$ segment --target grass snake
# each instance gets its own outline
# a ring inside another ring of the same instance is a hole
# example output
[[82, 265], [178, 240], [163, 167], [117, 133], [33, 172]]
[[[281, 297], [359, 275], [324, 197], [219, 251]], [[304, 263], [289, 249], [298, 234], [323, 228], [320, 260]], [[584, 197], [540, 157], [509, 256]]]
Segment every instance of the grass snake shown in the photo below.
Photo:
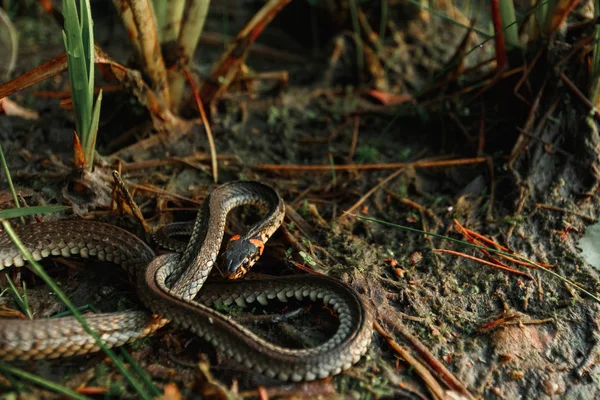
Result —
[[[132, 234], [117, 227], [99, 222], [62, 220], [21, 226], [14, 229], [36, 260], [52, 256], [67, 256], [93, 257], [121, 265], [129, 274], [142, 301], [154, 314], [142, 311], [127, 311], [85, 316], [87, 321], [109, 347], [119, 346], [149, 334], [171, 321], [199, 335], [229, 357], [255, 371], [270, 377], [290, 381], [312, 380], [337, 374], [357, 363], [369, 346], [372, 335], [372, 317], [355, 291], [343, 283], [331, 278], [307, 274], [256, 280], [226, 281], [204, 284], [217, 259], [224, 233], [227, 214], [235, 207], [248, 204], [257, 205], [267, 209], [266, 215], [244, 235], [231, 242], [225, 254], [225, 268], [235, 276], [238, 270], [249, 268], [261, 254], [264, 244], [280, 225], [284, 216], [283, 201], [274, 189], [259, 182], [239, 181], [224, 184], [213, 191], [204, 202], [195, 221], [189, 242], [183, 252], [157, 255], [141, 240]], [[271, 343], [211, 307], [235, 304], [242, 307], [257, 302], [263, 305], [274, 299], [284, 302], [291, 298], [319, 301], [333, 309], [340, 319], [337, 330], [327, 341], [313, 348], [291, 349]], [[51, 319], [27, 320], [0, 319], [0, 359], [9, 360], [48, 359], [89, 353], [100, 349], [73, 317]], [[0, 232], [0, 268], [24, 265], [23, 258], [5, 232]]]

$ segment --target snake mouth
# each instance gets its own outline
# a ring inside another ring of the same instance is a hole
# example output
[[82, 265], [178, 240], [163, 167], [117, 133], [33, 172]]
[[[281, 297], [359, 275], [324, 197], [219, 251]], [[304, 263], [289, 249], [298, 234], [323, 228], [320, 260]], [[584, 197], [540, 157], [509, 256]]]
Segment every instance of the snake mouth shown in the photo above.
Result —
[[236, 270], [230, 273], [226, 276], [227, 279], [232, 280], [236, 280], [242, 278], [249, 270], [249, 268], [244, 264], [239, 266]]

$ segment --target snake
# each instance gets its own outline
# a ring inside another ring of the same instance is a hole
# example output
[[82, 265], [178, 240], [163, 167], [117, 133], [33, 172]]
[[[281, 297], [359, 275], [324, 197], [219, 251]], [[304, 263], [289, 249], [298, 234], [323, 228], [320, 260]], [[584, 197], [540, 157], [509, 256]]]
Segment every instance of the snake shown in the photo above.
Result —
[[[198, 335], [228, 357], [252, 371], [282, 381], [309, 381], [336, 375], [357, 363], [367, 351], [374, 331], [372, 314], [356, 291], [348, 285], [331, 277], [312, 274], [275, 276], [264, 279], [222, 279], [215, 282], [205, 282], [218, 261], [228, 213], [237, 206], [252, 205], [266, 209], [264, 216], [244, 234], [232, 237], [223, 255], [222, 274], [228, 277], [237, 277], [247, 270], [263, 252], [264, 244], [283, 222], [285, 211], [283, 200], [275, 190], [264, 183], [252, 181], [233, 181], [219, 186], [209, 194], [201, 206], [194, 222], [189, 241], [182, 251], [158, 255], [142, 240], [130, 232], [109, 224], [86, 220], [57, 220], [18, 226], [15, 231], [36, 261], [53, 256], [94, 258], [120, 265], [128, 273], [141, 301], [151, 311], [137, 310], [85, 315], [86, 320], [108, 347], [120, 346], [150, 334], [171, 322]], [[266, 305], [273, 301], [287, 302], [292, 299], [321, 303], [338, 316], [338, 326], [330, 337], [315, 347], [291, 348], [272, 343], [236, 321], [232, 316], [217, 311], [220, 307]], [[7, 361], [49, 359], [92, 353], [100, 350], [96, 342], [72, 316], [63, 318], [23, 320], [0, 318], [0, 359]], [[23, 266], [26, 260], [5, 232], [0, 232], [0, 269]], [[178, 230], [167, 230], [167, 237]]]

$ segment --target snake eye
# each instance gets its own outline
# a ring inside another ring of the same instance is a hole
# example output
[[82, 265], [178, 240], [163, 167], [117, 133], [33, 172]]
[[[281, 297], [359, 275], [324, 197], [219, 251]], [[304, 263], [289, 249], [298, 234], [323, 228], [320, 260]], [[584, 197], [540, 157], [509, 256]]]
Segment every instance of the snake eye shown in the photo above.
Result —
[[238, 239], [230, 241], [223, 256], [224, 276], [230, 279], [236, 279], [244, 275], [251, 267], [257, 259], [260, 253], [260, 249], [248, 240]]

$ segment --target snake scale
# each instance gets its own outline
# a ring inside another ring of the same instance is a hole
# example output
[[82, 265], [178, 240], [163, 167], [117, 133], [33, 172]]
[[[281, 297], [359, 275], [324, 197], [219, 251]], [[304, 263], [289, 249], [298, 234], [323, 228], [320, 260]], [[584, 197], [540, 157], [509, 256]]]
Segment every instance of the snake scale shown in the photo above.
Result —
[[[87, 321], [109, 347], [119, 346], [149, 334], [171, 321], [199, 335], [233, 360], [269, 377], [290, 381], [312, 380], [337, 374], [358, 362], [369, 346], [372, 335], [372, 317], [357, 293], [347, 285], [331, 278], [309, 274], [277, 277], [261, 280], [226, 281], [204, 284], [217, 259], [224, 233], [226, 218], [230, 210], [241, 205], [257, 205], [267, 209], [266, 215], [243, 236], [232, 242], [225, 254], [225, 268], [234, 275], [237, 268], [247, 269], [261, 255], [264, 244], [284, 220], [284, 203], [275, 190], [259, 182], [239, 181], [224, 184], [213, 191], [204, 202], [196, 219], [191, 237], [184, 251], [157, 256], [142, 240], [124, 230], [104, 223], [87, 221], [54, 221], [21, 226], [14, 229], [36, 260], [52, 256], [70, 256], [91, 257], [121, 265], [128, 272], [141, 300], [153, 314], [142, 311], [127, 311], [86, 316]], [[291, 349], [270, 343], [224, 314], [211, 308], [235, 304], [241, 307], [257, 302], [263, 305], [274, 299], [285, 302], [292, 298], [319, 301], [333, 309], [339, 318], [338, 329], [327, 341], [313, 348]], [[51, 319], [29, 320], [0, 319], [0, 359], [9, 360], [43, 359], [64, 357], [98, 351], [97, 345], [73, 317]], [[24, 265], [24, 260], [5, 232], [0, 232], [0, 269]]]

